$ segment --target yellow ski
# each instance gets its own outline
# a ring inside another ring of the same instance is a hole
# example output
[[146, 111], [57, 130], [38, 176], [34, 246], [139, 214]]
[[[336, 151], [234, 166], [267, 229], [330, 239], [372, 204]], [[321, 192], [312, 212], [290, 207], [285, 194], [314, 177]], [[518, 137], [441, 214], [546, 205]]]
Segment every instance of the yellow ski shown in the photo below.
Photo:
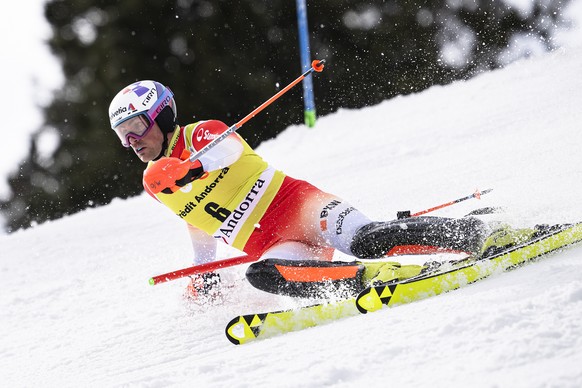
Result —
[[243, 344], [258, 338], [265, 338], [274, 336], [280, 334], [299, 330], [327, 323], [342, 318], [360, 314], [355, 305], [355, 298], [348, 299], [321, 304], [312, 305], [291, 310], [270, 312], [259, 314], [251, 314], [236, 317], [227, 324], [225, 332], [228, 339], [235, 345]]
[[479, 260], [471, 258], [449, 265], [445, 264], [433, 272], [424, 273], [409, 279], [369, 287], [365, 289], [355, 298], [307, 306], [295, 309], [237, 316], [226, 325], [225, 334], [233, 344], [240, 345], [258, 339], [266, 338], [323, 324], [339, 319], [378, 310], [385, 306], [395, 306], [423, 299], [456, 289], [484, 278], [494, 273], [503, 271], [531, 260], [542, 255], [555, 251], [582, 240], [582, 223], [570, 225], [562, 225], [554, 230], [526, 243], [509, 248]]
[[440, 270], [435, 273], [430, 273], [401, 281], [368, 287], [360, 293], [356, 299], [357, 308], [362, 313], [375, 311], [385, 306], [395, 306], [426, 298], [456, 289], [484, 278], [496, 272], [500, 272], [540, 256], [559, 249], [582, 240], [582, 223], [571, 225], [564, 225], [550, 233], [528, 242], [508, 249], [488, 257], [477, 260], [470, 260], [447, 270]]

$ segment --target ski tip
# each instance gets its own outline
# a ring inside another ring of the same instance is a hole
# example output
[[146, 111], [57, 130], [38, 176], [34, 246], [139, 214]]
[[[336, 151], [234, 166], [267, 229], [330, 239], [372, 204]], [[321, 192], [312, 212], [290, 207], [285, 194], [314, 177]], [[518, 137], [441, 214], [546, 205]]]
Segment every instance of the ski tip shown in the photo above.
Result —
[[150, 278], [148, 282], [149, 282], [149, 284], [153, 286], [154, 284], [155, 286], [155, 282], [153, 278]]

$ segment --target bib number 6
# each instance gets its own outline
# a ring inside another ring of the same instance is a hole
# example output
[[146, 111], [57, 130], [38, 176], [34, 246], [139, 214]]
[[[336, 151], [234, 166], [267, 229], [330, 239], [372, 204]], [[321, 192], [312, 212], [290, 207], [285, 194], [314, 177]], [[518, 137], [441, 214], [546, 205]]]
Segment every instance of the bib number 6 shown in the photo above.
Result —
[[218, 220], [222, 222], [226, 221], [226, 220], [232, 212], [228, 210], [228, 209], [220, 207], [221, 206], [216, 203], [212, 202], [209, 202], [205, 207], [204, 209], [209, 215]]

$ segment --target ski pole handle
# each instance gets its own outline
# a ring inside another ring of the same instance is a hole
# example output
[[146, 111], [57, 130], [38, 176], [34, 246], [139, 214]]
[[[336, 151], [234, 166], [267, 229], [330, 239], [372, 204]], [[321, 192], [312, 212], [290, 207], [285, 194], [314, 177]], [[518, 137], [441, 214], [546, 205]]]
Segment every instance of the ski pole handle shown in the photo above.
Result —
[[486, 194], [492, 191], [494, 189], [488, 189], [481, 191], [477, 190], [476, 192], [468, 196], [451, 201], [428, 209], [423, 210], [419, 212], [413, 214], [409, 211], [401, 211], [397, 212], [397, 219], [403, 219], [411, 217], [416, 217], [433, 211], [438, 210], [469, 199], [473, 198], [480, 199], [481, 196]]
[[190, 156], [189, 161], [193, 162], [199, 158], [231, 134], [239, 129], [247, 122], [263, 110], [296, 85], [303, 80], [310, 74], [313, 72], [323, 72], [325, 60], [314, 60], [311, 67], [300, 76], [255, 109], [242, 119], [230, 127], [222, 134], [216, 138], [200, 150]]
[[219, 269], [256, 261], [258, 258], [246, 255], [235, 257], [221, 260], [203, 264], [189, 267], [163, 274], [155, 276], [149, 279], [149, 284], [154, 285], [189, 276], [194, 274], [210, 272]]

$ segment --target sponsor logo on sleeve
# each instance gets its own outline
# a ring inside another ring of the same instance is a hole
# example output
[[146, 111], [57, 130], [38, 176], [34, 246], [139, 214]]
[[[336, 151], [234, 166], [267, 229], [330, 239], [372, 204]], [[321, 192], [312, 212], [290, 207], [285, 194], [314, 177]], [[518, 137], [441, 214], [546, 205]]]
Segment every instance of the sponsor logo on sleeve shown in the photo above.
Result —
[[210, 141], [215, 139], [219, 137], [221, 135], [217, 135], [212, 133], [208, 130], [204, 129], [204, 127], [200, 127], [196, 132], [196, 134], [195, 134], [197, 142], [201, 142], [202, 140], [206, 140]]

